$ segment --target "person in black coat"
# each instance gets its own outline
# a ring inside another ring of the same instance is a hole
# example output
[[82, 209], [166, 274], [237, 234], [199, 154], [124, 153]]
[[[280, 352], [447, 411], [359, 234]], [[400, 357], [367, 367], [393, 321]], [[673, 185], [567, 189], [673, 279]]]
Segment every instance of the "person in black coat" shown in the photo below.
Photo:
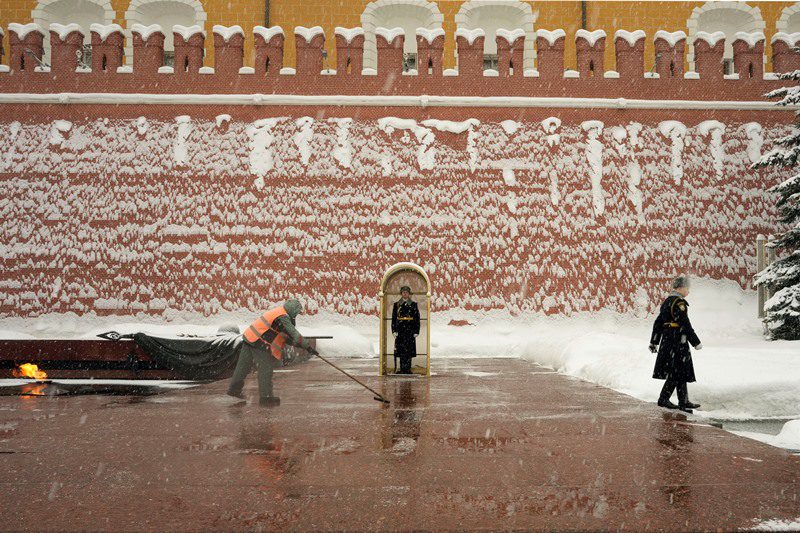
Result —
[[[702, 349], [702, 345], [691, 324], [688, 315], [688, 303], [686, 299], [689, 293], [689, 279], [681, 275], [672, 282], [673, 291], [662, 304], [654, 323], [649, 348], [652, 353], [658, 353], [652, 378], [665, 380], [658, 402], [659, 406], [671, 409], [679, 409], [690, 412], [701, 405], [689, 402], [687, 383], [696, 381], [689, 345], [698, 350]], [[677, 389], [679, 405], [676, 405], [670, 401], [672, 394]]]
[[410, 287], [404, 285], [401, 289], [401, 299], [394, 303], [392, 314], [392, 321], [391, 326], [393, 335], [395, 336], [394, 355], [400, 359], [400, 369], [399, 374], [411, 374], [411, 359], [416, 356], [416, 338], [420, 330], [420, 316], [417, 303], [412, 300]]

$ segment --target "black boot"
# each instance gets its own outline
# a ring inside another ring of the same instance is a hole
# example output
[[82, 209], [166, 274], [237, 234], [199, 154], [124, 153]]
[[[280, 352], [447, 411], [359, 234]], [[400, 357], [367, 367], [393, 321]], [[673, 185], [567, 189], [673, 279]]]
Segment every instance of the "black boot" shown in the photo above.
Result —
[[659, 407], [671, 409], [678, 409], [678, 405], [675, 404], [670, 401], [670, 398], [677, 384], [674, 380], [666, 379], [657, 403]]
[[246, 398], [243, 393], [244, 392], [240, 391], [236, 392], [237, 391], [228, 390], [227, 395], [233, 397], [244, 400], [246, 400]]
[[688, 387], [686, 382], [679, 382], [676, 387], [677, 389], [679, 404], [679, 408], [683, 411], [691, 413], [693, 408], [699, 408], [701, 404], [695, 404], [689, 401], [688, 396]]
[[657, 404], [660, 408], [661, 407], [669, 409], [679, 409], [679, 406], [673, 403], [669, 400], [661, 400], [660, 398]]
[[269, 407], [276, 407], [280, 405], [280, 397], [271, 396], [269, 397], [259, 399], [259, 405]]

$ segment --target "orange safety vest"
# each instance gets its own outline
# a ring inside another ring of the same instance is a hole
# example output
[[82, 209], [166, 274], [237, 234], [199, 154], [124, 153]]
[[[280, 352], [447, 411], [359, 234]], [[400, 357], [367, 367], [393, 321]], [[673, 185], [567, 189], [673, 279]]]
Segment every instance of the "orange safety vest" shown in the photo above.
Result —
[[277, 308], [269, 310], [255, 320], [244, 332], [244, 338], [249, 342], [253, 344], [260, 341], [269, 346], [272, 354], [276, 359], [281, 360], [283, 348], [287, 341], [288, 337], [287, 335], [274, 329], [272, 325], [278, 318], [287, 314], [286, 309], [282, 306]]

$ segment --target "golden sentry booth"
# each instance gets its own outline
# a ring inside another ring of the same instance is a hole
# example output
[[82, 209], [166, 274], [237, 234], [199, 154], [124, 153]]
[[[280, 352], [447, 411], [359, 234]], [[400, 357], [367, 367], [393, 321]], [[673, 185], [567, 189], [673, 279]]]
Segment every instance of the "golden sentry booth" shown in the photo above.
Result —
[[416, 341], [416, 356], [412, 361], [412, 374], [417, 375], [430, 376], [430, 307], [431, 285], [427, 273], [419, 266], [413, 263], [403, 262], [391, 266], [384, 274], [379, 294], [381, 318], [380, 323], [380, 375], [393, 375], [398, 373], [397, 361], [394, 355], [394, 338], [391, 332], [392, 311], [394, 303], [400, 299], [400, 287], [407, 286], [411, 288], [411, 299], [418, 303], [420, 318], [420, 331]]

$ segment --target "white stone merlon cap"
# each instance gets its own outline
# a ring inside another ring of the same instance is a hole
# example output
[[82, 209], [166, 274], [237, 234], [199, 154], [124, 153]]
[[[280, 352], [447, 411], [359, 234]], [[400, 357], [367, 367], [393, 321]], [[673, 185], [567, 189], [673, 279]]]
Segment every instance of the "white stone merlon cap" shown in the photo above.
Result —
[[113, 33], [122, 33], [123, 31], [122, 27], [117, 24], [100, 24], [94, 23], [90, 25], [90, 32], [98, 34], [98, 35], [103, 42]]
[[83, 30], [80, 25], [76, 23], [72, 23], [64, 25], [57, 23], [51, 23], [49, 26], [49, 30], [56, 33], [62, 41], [71, 33], [76, 32], [83, 36], [84, 34]]
[[253, 29], [253, 35], [259, 35], [263, 38], [265, 42], [269, 42], [274, 36], [278, 35], [285, 36], [284, 29], [280, 26], [273, 26], [268, 28], [263, 26], [255, 26]]
[[662, 30], [656, 32], [654, 37], [654, 41], [660, 39], [666, 41], [671, 47], [675, 47], [676, 44], [681, 41], [686, 39], [686, 33], [682, 31], [669, 32]]
[[724, 32], [719, 31], [712, 33], [701, 31], [695, 35], [695, 40], [705, 41], [709, 46], [713, 48], [721, 40], [725, 40], [726, 36]]
[[229, 40], [236, 35], [241, 35], [244, 39], [244, 32], [240, 25], [236, 25], [232, 26], [214, 25], [212, 28], [212, 33], [216, 34], [221, 36], [225, 42], [231, 41]]
[[387, 42], [392, 42], [396, 37], [405, 35], [404, 29], [400, 27], [388, 28], [382, 27], [378, 27], [375, 31], [375, 35], [383, 37]]
[[558, 29], [551, 31], [540, 29], [536, 31], [536, 36], [546, 39], [551, 46], [560, 38], [566, 38], [566, 32], [562, 29]]
[[33, 32], [38, 32], [44, 37], [45, 33], [38, 24], [34, 23], [23, 24], [15, 23], [10, 23], [8, 27], [9, 31], [14, 32], [19, 39], [24, 39], [29, 34]]
[[305, 39], [306, 42], [309, 43], [318, 35], [322, 34], [324, 37], [324, 29], [320, 26], [315, 26], [310, 28], [302, 26], [296, 26], [294, 30], [295, 35], [298, 35]]
[[624, 39], [632, 48], [640, 40], [645, 39], [646, 35], [643, 30], [636, 30], [632, 32], [624, 30], [617, 30], [614, 35], [615, 40], [619, 38]]
[[349, 44], [353, 41], [356, 37], [364, 35], [364, 31], [362, 27], [358, 27], [348, 28], [336, 26], [333, 34], [340, 36]]
[[517, 39], [525, 37], [525, 31], [521, 28], [517, 28], [512, 30], [508, 30], [501, 28], [496, 30], [496, 36], [505, 39], [509, 44], [514, 43]]
[[458, 28], [455, 34], [455, 37], [461, 37], [467, 40], [467, 41], [471, 46], [477, 38], [481, 37], [485, 37], [485, 32], [482, 28], [468, 29], [462, 28]]
[[163, 37], [165, 34], [160, 24], [154, 24], [147, 26], [137, 23], [136, 23], [131, 26], [131, 33], [139, 34], [142, 40], [147, 41], [154, 33], [160, 33]]
[[789, 34], [784, 32], [776, 32], [771, 39], [771, 43], [774, 43], [778, 41], [782, 41], [790, 46], [794, 46], [800, 39], [800, 32], [797, 32]]
[[178, 25], [174, 25], [172, 29], [175, 34], [181, 35], [184, 41], [188, 41], [191, 37], [197, 34], [201, 34], [204, 38], [206, 36], [206, 32], [198, 25], [186, 26]]
[[755, 47], [759, 43], [757, 42], [765, 41], [765, 36], [762, 31], [752, 32], [753, 33], [745, 32], [736, 32], [734, 36], [734, 40], [741, 40], [747, 43], [749, 48]]
[[594, 47], [597, 41], [602, 38], [606, 38], [606, 32], [600, 29], [589, 32], [588, 30], [578, 29], [575, 35], [575, 39], [584, 38], [588, 42], [590, 46]]
[[421, 37], [426, 40], [428, 44], [432, 44], [435, 39], [440, 36], [445, 36], [445, 32], [442, 28], [430, 29], [420, 27], [416, 29], [416, 36]]

